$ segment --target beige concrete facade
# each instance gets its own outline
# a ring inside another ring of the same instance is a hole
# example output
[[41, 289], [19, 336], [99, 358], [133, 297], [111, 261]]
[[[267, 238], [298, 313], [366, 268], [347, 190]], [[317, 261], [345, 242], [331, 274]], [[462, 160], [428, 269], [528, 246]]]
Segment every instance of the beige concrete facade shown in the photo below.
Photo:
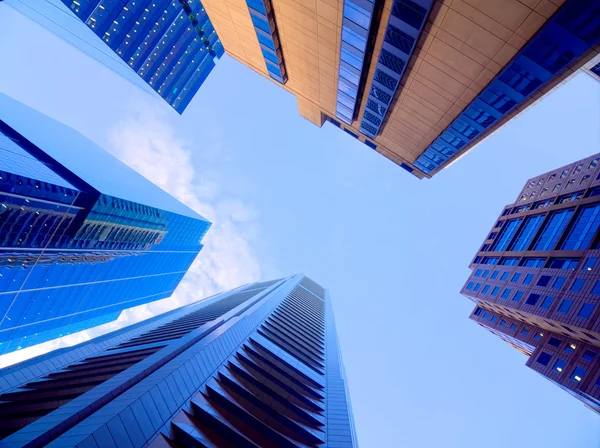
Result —
[[[367, 55], [364, 70], [368, 70], [367, 87], [360, 98], [355, 121], [349, 126], [341, 125], [358, 135], [361, 141], [369, 140], [377, 144], [377, 151], [396, 163], [412, 164], [423, 152], [515, 55], [561, 5], [564, 0], [446, 0], [436, 1], [402, 79], [401, 85], [377, 137], [373, 141], [359, 132], [360, 123], [366, 103], [365, 98], [374, 75], [376, 62], [381, 49], [393, 0], [384, 0], [381, 15], [373, 21], [377, 34], [371, 58]], [[283, 87], [297, 97], [300, 114], [318, 126], [322, 125], [327, 116], [335, 118], [343, 7], [343, 0], [271, 0], [275, 16], [289, 81]], [[261, 51], [245, 0], [202, 0], [227, 53], [269, 79]], [[491, 132], [523, 109], [524, 104], [450, 159], [458, 158]], [[414, 174], [420, 177], [430, 177], [415, 168]], [[537, 92], [534, 100], [544, 93]]]

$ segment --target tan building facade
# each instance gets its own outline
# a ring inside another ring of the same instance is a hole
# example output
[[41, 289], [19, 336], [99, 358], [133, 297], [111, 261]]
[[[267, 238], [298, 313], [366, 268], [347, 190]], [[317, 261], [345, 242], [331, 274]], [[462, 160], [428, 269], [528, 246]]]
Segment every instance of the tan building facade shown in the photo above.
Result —
[[594, 17], [600, 15], [600, 0], [381, 0], [374, 3], [369, 0], [209, 0], [202, 1], [228, 54], [297, 96], [299, 114], [320, 127], [327, 119], [420, 178], [434, 175], [596, 56], [599, 51], [600, 30]]

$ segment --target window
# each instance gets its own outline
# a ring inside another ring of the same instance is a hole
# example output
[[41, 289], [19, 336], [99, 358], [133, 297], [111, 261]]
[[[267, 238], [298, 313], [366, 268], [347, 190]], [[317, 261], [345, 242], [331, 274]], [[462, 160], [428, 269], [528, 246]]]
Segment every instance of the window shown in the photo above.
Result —
[[575, 351], [576, 347], [576, 345], [572, 343], [571, 344], [567, 344], [564, 349], [564, 352], [569, 353], [573, 353]]
[[535, 276], [535, 274], [527, 274], [524, 279], [523, 284], [527, 285], [531, 284], [531, 282]]
[[552, 287], [553, 289], [557, 289], [558, 290], [562, 288], [566, 281], [566, 277], [560, 276], [558, 277], [557, 277]]
[[496, 286], [495, 286], [492, 291], [491, 294], [492, 297], [495, 297], [499, 291], [500, 287]]
[[526, 336], [529, 332], [530, 331], [526, 328], [523, 328], [520, 333], [521, 335]]
[[528, 267], [543, 267], [545, 263], [546, 259], [544, 258], [524, 258], [521, 263], [521, 266]]
[[498, 277], [499, 273], [498, 271], [493, 271], [491, 277], [490, 275], [490, 279], [496, 279]]
[[483, 288], [482, 293], [485, 294], [486, 294], [490, 287], [489, 285], [485, 285]]
[[476, 277], [480, 277], [482, 273], [482, 269], [477, 269], [474, 275]]
[[474, 290], [475, 292], [479, 291], [479, 290], [481, 286], [481, 284], [480, 283], [476, 283], [475, 288], [474, 286]]
[[566, 364], [566, 361], [562, 359], [556, 359], [558, 360], [554, 363], [553, 370], [559, 372], [560, 374], [564, 368]]
[[466, 288], [468, 290], [472, 290], [473, 286], [474, 286], [474, 282], [469, 282]]
[[566, 250], [583, 250], [588, 248], [600, 225], [600, 204], [593, 204], [593, 205], [582, 207], [577, 214], [574, 224], [572, 225], [562, 246], [561, 249]]
[[527, 299], [525, 303], [527, 305], [536, 305], [539, 300], [541, 296], [538, 294], [531, 293]]
[[570, 309], [572, 304], [572, 300], [564, 299], [561, 303], [557, 311], [560, 313], [566, 314]]
[[477, 307], [474, 313], [475, 316], [480, 316], [482, 314], [483, 308], [479, 307]]
[[585, 262], [582, 268], [585, 271], [591, 271], [595, 266], [598, 260], [598, 258], [596, 257], [589, 257]]
[[560, 178], [563, 178], [567, 176], [569, 172], [568, 168], [567, 170], [566, 168], [561, 174]]
[[507, 249], [508, 245], [523, 219], [521, 218], [517, 219], [509, 220], [505, 226], [502, 229], [491, 248], [492, 251], [503, 251]]
[[596, 305], [588, 303], [584, 303], [581, 308], [577, 316], [577, 317], [587, 319], [590, 317]]
[[518, 257], [503, 257], [500, 262], [499, 264], [502, 265], [510, 266], [514, 266], [518, 265], [519, 259]]
[[510, 330], [512, 331], [516, 331], [517, 327], [517, 325], [513, 323], [513, 324], [510, 325]]
[[[583, 195], [584, 191], [580, 191], [578, 192], [570, 193], [559, 197], [557, 203], [560, 204], [570, 202], [579, 199], [584, 196]], [[574, 179], [568, 182], [567, 186], [573, 185], [572, 184], [576, 181]]]
[[499, 228], [503, 226], [504, 222], [505, 221], [500, 220], [502, 221], [498, 221], [496, 224], [495, 228]]
[[483, 274], [482, 275], [483, 278], [487, 278], [488, 274], [489, 274], [489, 270], [484, 270]]
[[547, 267], [549, 268], [567, 270], [575, 270], [580, 260], [579, 258], [555, 258], [551, 259]]
[[[532, 209], [536, 209], [545, 208], [551, 205], [552, 205], [553, 201], [554, 200], [548, 199], [547, 200], [539, 201], [533, 204], [533, 205]], [[542, 194], [549, 189], [545, 188], [544, 188], [541, 193]]]
[[488, 312], [484, 312], [483, 317], [482, 315], [483, 319], [487, 319], [491, 316], [490, 315]]
[[543, 275], [538, 279], [537, 286], [541, 286], [544, 287], [548, 285], [552, 277], [547, 275]]
[[507, 279], [509, 274], [509, 272], [506, 272], [506, 271], [502, 273], [500, 280], [503, 281]]
[[583, 377], [585, 374], [585, 369], [582, 367], [576, 367], [571, 376], [569, 378], [575, 382], [580, 382]]
[[[592, 197], [600, 195], [600, 187], [593, 187], [586, 195], [586, 197]], [[600, 178], [600, 173], [599, 176]]]
[[555, 337], [550, 337], [548, 344], [555, 347], [559, 347], [561, 345], [562, 341], [559, 339]]
[[546, 296], [542, 302], [540, 306], [543, 309], [549, 309], [552, 304], [554, 300], [554, 297], [550, 296]]
[[600, 158], [596, 158], [591, 161], [589, 167], [588, 165], [588, 169], [591, 169], [596, 167], [600, 161]]
[[543, 338], [543, 333], [536, 333], [536, 335], [534, 335], [534, 340], [539, 341]]
[[517, 251], [526, 250], [530, 244], [532, 239], [543, 221], [545, 215], [534, 215], [536, 216], [531, 216], [526, 219], [524, 225], [522, 226], [510, 247], [509, 250]]
[[586, 350], [583, 355], [582, 358], [588, 361], [593, 361], [597, 353], [591, 350]]
[[507, 322], [503, 319], [501, 320], [499, 325], [502, 327], [505, 327], [507, 324]]
[[515, 295], [512, 300], [512, 301], [519, 302], [523, 295], [524, 294], [523, 291], [517, 291]]
[[586, 180], [590, 178], [590, 175], [584, 175], [581, 180], [580, 183], [581, 186]]
[[518, 273], [514, 273], [512, 277], [511, 282], [516, 283], [520, 278], [521, 274], [517, 272]]
[[501, 296], [502, 299], [507, 299], [509, 296], [511, 292], [511, 289], [507, 288], [503, 291], [503, 292]]
[[544, 366], [547, 366], [552, 356], [551, 354], [545, 352], [541, 352], [536, 361], [538, 363]]
[[594, 340], [598, 341], [599, 339], [593, 335], [584, 331], [582, 331], [583, 334], [593, 340]]
[[581, 172], [582, 168], [583, 168], [583, 164], [578, 164], [575, 169], [573, 173], [574, 174], [579, 174], [577, 173]]
[[556, 211], [550, 214], [549, 218], [543, 228], [533, 247], [533, 250], [549, 250], [553, 249], [561, 235], [573, 213], [573, 209], [566, 209], [564, 210]]
[[491, 322], [494, 323], [498, 320], [498, 317], [494, 315], [493, 315], [491, 319]]
[[561, 183], [557, 183], [554, 187], [552, 191], [554, 193], [556, 192], [560, 189], [562, 184]]
[[570, 291], [575, 292], [580, 292], [585, 282], [585, 279], [581, 278], [576, 278], [570, 288]]

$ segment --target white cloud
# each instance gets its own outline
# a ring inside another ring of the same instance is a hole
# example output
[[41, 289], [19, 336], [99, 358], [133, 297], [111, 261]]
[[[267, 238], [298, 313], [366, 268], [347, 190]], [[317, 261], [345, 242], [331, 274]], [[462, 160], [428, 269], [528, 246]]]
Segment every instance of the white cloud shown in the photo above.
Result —
[[11, 353], [0, 357], [0, 367], [4, 367], [55, 349], [76, 344], [177, 307], [209, 296], [217, 292], [229, 290], [246, 283], [256, 281], [260, 278], [261, 268], [252, 250], [252, 242], [258, 237], [257, 213], [237, 199], [219, 197], [219, 186], [212, 182], [204, 181], [194, 168], [188, 142], [183, 141], [163, 117], [161, 112], [146, 105], [111, 130], [109, 137], [111, 153], [213, 223], [203, 242], [205, 246], [171, 298], [125, 310], [116, 321], [91, 329]]

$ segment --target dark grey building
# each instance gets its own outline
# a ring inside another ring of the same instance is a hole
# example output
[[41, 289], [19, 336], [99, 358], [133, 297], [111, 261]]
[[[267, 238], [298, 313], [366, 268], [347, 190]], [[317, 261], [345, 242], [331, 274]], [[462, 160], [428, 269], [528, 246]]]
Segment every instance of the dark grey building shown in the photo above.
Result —
[[285, 279], [251, 284], [178, 309], [73, 347], [54, 351], [0, 371], [0, 447], [36, 446], [97, 448], [116, 447], [353, 447], [357, 444], [331, 304], [328, 291], [303, 275], [296, 275]]
[[504, 208], [470, 266], [472, 273], [461, 292], [477, 304], [471, 315], [473, 320], [523, 353], [528, 357], [527, 365], [584, 403], [594, 411], [600, 413], [600, 153], [528, 180], [514, 203]]

